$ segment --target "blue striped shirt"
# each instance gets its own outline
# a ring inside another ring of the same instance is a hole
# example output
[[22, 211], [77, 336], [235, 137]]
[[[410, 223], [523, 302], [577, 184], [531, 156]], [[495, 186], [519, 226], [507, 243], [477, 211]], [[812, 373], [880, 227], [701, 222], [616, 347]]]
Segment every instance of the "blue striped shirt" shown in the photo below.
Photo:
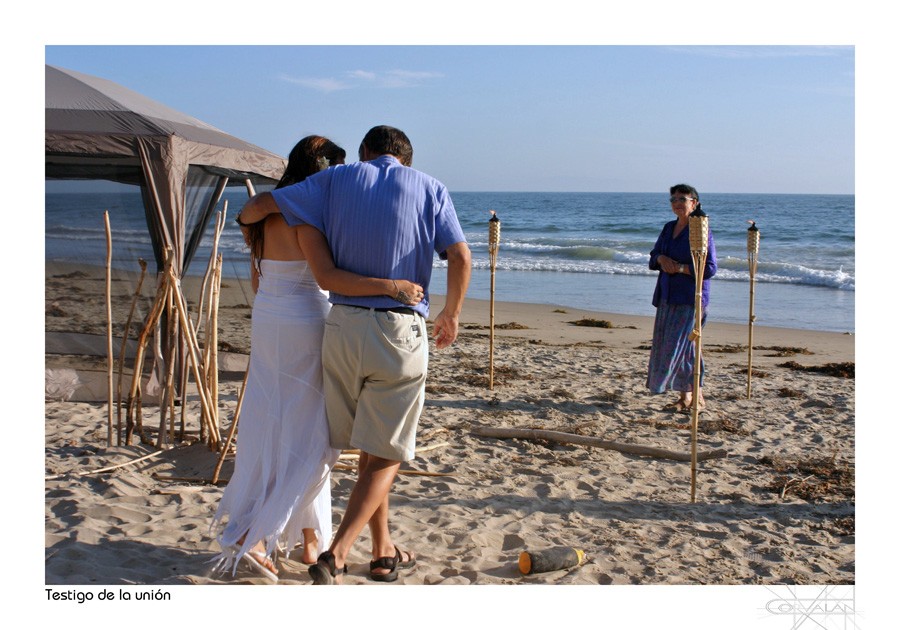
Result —
[[[337, 267], [368, 277], [411, 280], [425, 286], [425, 298], [414, 309], [427, 318], [429, 311], [429, 287], [435, 251], [443, 257], [448, 246], [466, 241], [451, 199], [445, 186], [433, 177], [403, 165], [393, 156], [383, 155], [374, 160], [334, 166], [318, 173], [297, 184], [271, 191], [275, 201], [289, 225], [309, 224], [325, 235]], [[378, 308], [397, 307], [400, 303], [387, 296], [346, 296], [332, 292], [329, 298], [332, 303]]]

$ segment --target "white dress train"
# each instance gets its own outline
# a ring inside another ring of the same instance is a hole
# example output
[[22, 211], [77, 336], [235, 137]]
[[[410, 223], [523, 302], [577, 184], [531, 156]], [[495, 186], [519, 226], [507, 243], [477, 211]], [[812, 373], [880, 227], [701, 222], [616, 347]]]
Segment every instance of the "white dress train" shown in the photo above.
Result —
[[[302, 528], [316, 530], [319, 550], [328, 549], [332, 534], [330, 472], [340, 452], [331, 448], [323, 398], [321, 352], [324, 322], [330, 307], [326, 293], [318, 287], [305, 261], [284, 261], [262, 260], [260, 281], [252, 312], [251, 349], [248, 379], [238, 426], [235, 471], [224, 492], [213, 522], [222, 551], [215, 560], [220, 568], [234, 571], [241, 557], [262, 540], [268, 556], [274, 556], [280, 544], [289, 553], [302, 538]], [[246, 534], [243, 546], [236, 542]]]

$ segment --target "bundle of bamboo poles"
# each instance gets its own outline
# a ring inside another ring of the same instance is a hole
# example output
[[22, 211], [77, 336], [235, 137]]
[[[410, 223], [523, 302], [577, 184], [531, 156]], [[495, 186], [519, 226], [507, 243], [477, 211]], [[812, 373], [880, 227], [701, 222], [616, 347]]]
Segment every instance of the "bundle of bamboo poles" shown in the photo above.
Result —
[[[217, 214], [213, 245], [207, 270], [202, 284], [196, 319], [192, 319], [180, 280], [174, 270], [174, 251], [166, 248], [163, 271], [158, 275], [157, 290], [151, 309], [138, 334], [131, 385], [127, 396], [126, 411], [125, 444], [131, 444], [136, 431], [143, 441], [150, 441], [143, 435], [142, 382], [145, 357], [151, 337], [155, 339], [154, 356], [165, 368], [159, 396], [159, 428], [155, 444], [160, 448], [175, 443], [175, 410], [176, 390], [181, 394], [181, 435], [185, 432], [188, 368], [193, 376], [200, 405], [200, 438], [213, 450], [217, 450], [221, 442], [218, 401], [217, 319], [221, 281], [222, 257], [218, 252], [219, 239], [225, 224], [225, 210]], [[130, 314], [123, 340], [122, 353], [119, 363], [119, 406], [121, 410], [121, 385], [125, 348], [131, 320]], [[142, 263], [142, 275], [133, 299], [138, 300], [145, 266]], [[182, 370], [176, 387], [176, 368], [179, 364]], [[163, 336], [162, 320], [168, 323]], [[160, 346], [163, 339], [167, 341], [165, 349]]]

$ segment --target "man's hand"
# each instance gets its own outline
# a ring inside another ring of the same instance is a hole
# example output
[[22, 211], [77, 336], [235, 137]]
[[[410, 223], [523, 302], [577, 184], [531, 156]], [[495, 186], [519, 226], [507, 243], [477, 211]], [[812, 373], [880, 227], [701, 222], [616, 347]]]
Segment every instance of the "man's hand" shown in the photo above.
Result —
[[456, 340], [458, 334], [459, 316], [468, 286], [471, 272], [471, 255], [468, 246], [465, 242], [459, 242], [448, 247], [446, 251], [448, 264], [447, 281], [447, 293], [444, 308], [434, 321], [433, 328], [433, 335], [437, 349], [447, 348]]
[[458, 317], [447, 314], [445, 310], [442, 310], [435, 319], [433, 325], [433, 336], [435, 343], [437, 349], [442, 349], [451, 345], [457, 339], [459, 322]]
[[420, 303], [424, 297], [424, 287], [416, 283], [402, 279], [392, 281], [398, 292], [391, 296], [397, 301], [408, 306], [414, 306]]

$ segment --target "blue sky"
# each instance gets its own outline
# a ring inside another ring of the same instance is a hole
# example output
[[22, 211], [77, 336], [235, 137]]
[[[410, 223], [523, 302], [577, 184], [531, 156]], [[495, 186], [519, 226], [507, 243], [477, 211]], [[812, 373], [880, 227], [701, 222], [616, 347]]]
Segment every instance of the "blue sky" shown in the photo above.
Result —
[[44, 49], [46, 63], [109, 79], [282, 156], [302, 137], [313, 132], [331, 137], [354, 155], [364, 132], [374, 124], [390, 124], [405, 130], [415, 146], [414, 166], [441, 179], [453, 191], [658, 191], [684, 180], [707, 192], [854, 193], [855, 52], [853, 46], [609, 46], [605, 45], [305, 46], [141, 46], [48, 46]]

